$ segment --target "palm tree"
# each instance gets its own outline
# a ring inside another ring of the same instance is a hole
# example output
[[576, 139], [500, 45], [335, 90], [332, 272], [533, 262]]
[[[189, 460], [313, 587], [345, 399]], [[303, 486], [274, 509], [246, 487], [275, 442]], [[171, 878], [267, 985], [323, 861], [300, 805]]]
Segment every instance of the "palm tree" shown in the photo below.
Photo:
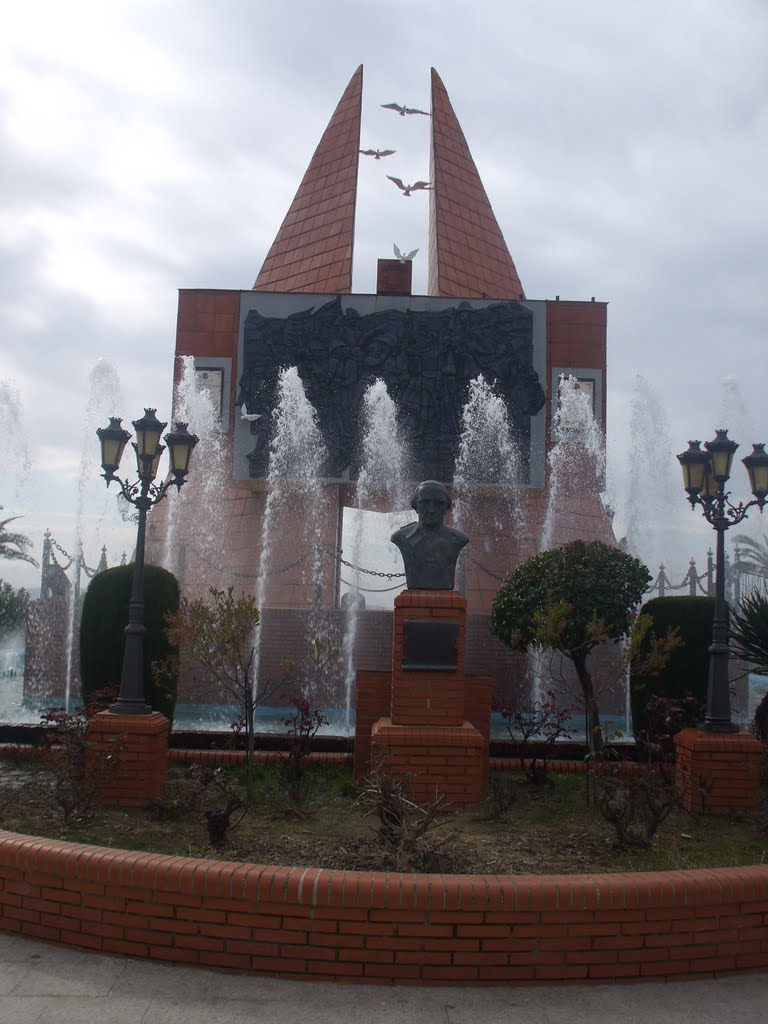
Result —
[[745, 534], [739, 534], [734, 537], [734, 543], [740, 546], [739, 566], [742, 572], [748, 573], [768, 578], [768, 537], [764, 534], [761, 542]]
[[36, 566], [38, 565], [37, 560], [27, 553], [26, 549], [31, 547], [32, 543], [24, 534], [8, 531], [6, 526], [21, 517], [13, 516], [0, 521], [0, 558], [24, 561]]
[[739, 657], [751, 663], [756, 671], [762, 674], [768, 674], [768, 598], [757, 592], [753, 592], [742, 599], [739, 607], [730, 610], [730, 632], [732, 640], [732, 650]]
[[[768, 674], [768, 598], [758, 592], [753, 592], [741, 600], [739, 608], [730, 610], [730, 630], [732, 651], [740, 658], [751, 663], [754, 671], [761, 674]], [[752, 725], [753, 732], [764, 743], [768, 742], [768, 694], [766, 694], [756, 708]]]

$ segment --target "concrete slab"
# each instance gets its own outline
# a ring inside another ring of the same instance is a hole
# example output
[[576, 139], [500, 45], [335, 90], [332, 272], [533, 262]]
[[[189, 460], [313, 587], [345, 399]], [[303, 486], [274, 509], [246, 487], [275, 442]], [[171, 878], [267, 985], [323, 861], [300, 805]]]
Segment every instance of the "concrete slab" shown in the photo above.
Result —
[[49, 997], [0, 997], [0, 1024], [37, 1024], [43, 1012], [54, 1000]]
[[35, 1024], [142, 1024], [150, 1006], [150, 999], [111, 997], [79, 998], [61, 997], [52, 999], [43, 1010]]

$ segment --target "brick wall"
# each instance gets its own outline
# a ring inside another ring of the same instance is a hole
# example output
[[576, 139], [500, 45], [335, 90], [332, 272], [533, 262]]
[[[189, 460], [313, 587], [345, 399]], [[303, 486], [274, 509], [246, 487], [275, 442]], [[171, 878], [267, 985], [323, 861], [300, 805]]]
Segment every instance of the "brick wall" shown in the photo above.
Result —
[[0, 832], [0, 930], [108, 954], [123, 954], [169, 962], [307, 980], [469, 985], [658, 980], [677, 980], [768, 968], [768, 867], [586, 876], [477, 876], [407, 875], [250, 865], [119, 851]]

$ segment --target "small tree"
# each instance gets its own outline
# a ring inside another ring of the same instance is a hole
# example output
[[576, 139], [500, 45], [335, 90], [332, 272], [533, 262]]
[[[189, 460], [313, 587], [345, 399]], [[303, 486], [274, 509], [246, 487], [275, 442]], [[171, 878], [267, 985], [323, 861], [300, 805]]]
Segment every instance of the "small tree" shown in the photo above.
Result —
[[117, 687], [109, 687], [93, 693], [88, 703], [70, 715], [63, 707], [51, 707], [41, 711], [42, 739], [41, 766], [51, 780], [51, 795], [61, 812], [64, 825], [68, 827], [75, 820], [86, 820], [90, 815], [105, 782], [116, 770], [120, 762], [121, 744], [117, 736], [113, 739], [107, 752], [97, 751], [88, 737], [88, 724], [93, 717], [113, 704], [117, 696]]
[[16, 633], [24, 630], [29, 602], [29, 595], [26, 589], [22, 587], [15, 591], [10, 583], [0, 580], [0, 643], [10, 638]]
[[608, 642], [619, 643], [628, 633], [632, 624], [632, 614], [652, 579], [649, 570], [639, 560], [618, 549], [598, 541], [588, 542], [578, 540], [535, 556], [516, 569], [496, 595], [491, 609], [490, 628], [492, 633], [515, 651], [556, 649], [573, 663], [584, 701], [588, 744], [591, 754], [602, 747], [597, 697], [590, 665], [590, 655], [598, 645]]
[[167, 616], [167, 631], [171, 642], [179, 646], [200, 696], [223, 691], [237, 705], [244, 721], [246, 736], [246, 790], [249, 803], [253, 802], [253, 770], [256, 708], [265, 703], [279, 687], [280, 683], [257, 690], [258, 681], [254, 676], [255, 646], [255, 630], [259, 622], [259, 611], [254, 597], [243, 593], [236, 595], [232, 586], [226, 592], [210, 587], [210, 599], [182, 600], [178, 611]]
[[[134, 566], [130, 564], [113, 567], [99, 573], [90, 582], [84, 597], [80, 628], [80, 673], [83, 702], [88, 705], [93, 693], [107, 686], [118, 684], [121, 680], [125, 641], [125, 631], [129, 616]], [[144, 669], [144, 696], [147, 704], [173, 721], [176, 699], [177, 675], [167, 667], [178, 664], [177, 649], [166, 631], [166, 615], [179, 608], [179, 587], [175, 576], [160, 566], [146, 565], [145, 570], [143, 665]], [[157, 671], [161, 663], [165, 668], [164, 672]]]
[[309, 702], [305, 697], [294, 696], [289, 702], [293, 709], [292, 713], [283, 718], [289, 743], [287, 757], [283, 763], [283, 776], [292, 805], [298, 810], [302, 805], [305, 793], [305, 760], [311, 752], [312, 742], [319, 729], [328, 722], [321, 710], [311, 707]]
[[550, 782], [548, 774], [549, 759], [553, 756], [555, 742], [561, 738], [571, 738], [567, 728], [571, 717], [571, 710], [559, 704], [553, 691], [548, 691], [545, 700], [535, 702], [530, 709], [525, 709], [517, 702], [513, 703], [495, 702], [494, 708], [500, 714], [514, 748], [520, 759], [522, 768], [529, 782], [534, 785]]

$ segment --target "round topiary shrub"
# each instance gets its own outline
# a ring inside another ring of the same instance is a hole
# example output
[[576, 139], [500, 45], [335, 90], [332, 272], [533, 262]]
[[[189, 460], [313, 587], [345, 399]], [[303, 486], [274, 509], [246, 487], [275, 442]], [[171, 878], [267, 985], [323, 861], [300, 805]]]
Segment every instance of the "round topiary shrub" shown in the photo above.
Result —
[[714, 614], [714, 598], [699, 596], [655, 597], [644, 604], [639, 614], [650, 616], [653, 621], [650, 632], [660, 639], [667, 636], [674, 629], [678, 630], [681, 644], [671, 652], [665, 665], [653, 676], [632, 672], [630, 677], [631, 701], [634, 728], [636, 733], [647, 729], [648, 723], [645, 708], [650, 698], [657, 695], [678, 700], [689, 693], [703, 705], [706, 700], [709, 666], [708, 649], [712, 642], [712, 629]]
[[[107, 569], [91, 580], [84, 599], [80, 630], [80, 675], [83, 701], [87, 704], [92, 693], [103, 688], [120, 685], [125, 639], [124, 631], [128, 622], [130, 598], [133, 575], [133, 564]], [[161, 712], [172, 722], [175, 708], [178, 676], [178, 648], [170, 643], [166, 634], [166, 614], [178, 611], [180, 598], [178, 582], [173, 574], [158, 566], [146, 565], [145, 569], [144, 658], [145, 701], [153, 710]], [[176, 665], [176, 672], [154, 673], [153, 664]]]

